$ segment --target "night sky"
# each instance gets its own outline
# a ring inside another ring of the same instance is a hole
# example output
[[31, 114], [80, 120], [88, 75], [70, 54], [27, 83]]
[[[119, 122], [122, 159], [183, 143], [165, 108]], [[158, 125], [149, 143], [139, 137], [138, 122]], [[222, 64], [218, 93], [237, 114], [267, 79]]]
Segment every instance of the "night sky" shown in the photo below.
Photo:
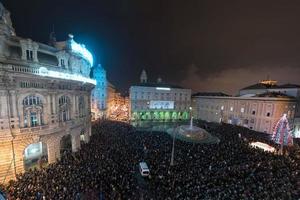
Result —
[[31, 38], [41, 42], [48, 42], [49, 35], [54, 25], [57, 41], [66, 40], [68, 33], [74, 34], [76, 41], [84, 44], [92, 51], [97, 63], [101, 63], [107, 71], [109, 81], [122, 91], [126, 91], [132, 83], [137, 83], [142, 69], [145, 69], [153, 82], [160, 75], [165, 82], [174, 83], [198, 91], [221, 91], [234, 95], [241, 88], [258, 82], [268, 76], [279, 81], [279, 83], [289, 83], [300, 84], [300, 0], [284, 0], [280, 1], [272, 0], [187, 0], [93, 0], [0, 0], [11, 13], [12, 21], [18, 36]]

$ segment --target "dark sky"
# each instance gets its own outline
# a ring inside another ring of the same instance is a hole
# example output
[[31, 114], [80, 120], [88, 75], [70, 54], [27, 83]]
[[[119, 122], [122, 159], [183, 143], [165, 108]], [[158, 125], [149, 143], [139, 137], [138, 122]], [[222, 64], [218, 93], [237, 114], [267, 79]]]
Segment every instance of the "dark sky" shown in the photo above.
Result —
[[221, 91], [234, 94], [241, 88], [254, 83], [269, 76], [281, 83], [291, 83], [300, 84], [300, 0], [292, 0], [198, 0], [93, 0], [0, 0], [11, 13], [13, 24], [18, 36], [31, 38], [37, 41], [46, 42], [54, 24], [57, 40], [65, 40], [68, 33], [73, 33], [77, 42], [84, 43], [93, 53], [97, 63], [101, 63], [107, 70], [109, 80], [121, 90], [127, 90], [131, 84], [137, 82], [142, 69], [146, 69], [151, 80], [156, 80], [159, 75], [164, 81], [181, 85], [197, 91]]

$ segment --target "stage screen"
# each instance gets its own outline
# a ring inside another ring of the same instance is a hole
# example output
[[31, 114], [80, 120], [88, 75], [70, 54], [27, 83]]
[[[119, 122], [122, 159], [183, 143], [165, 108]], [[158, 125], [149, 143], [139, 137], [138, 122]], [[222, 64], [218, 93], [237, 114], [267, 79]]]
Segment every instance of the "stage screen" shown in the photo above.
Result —
[[174, 101], [150, 101], [150, 109], [174, 109]]

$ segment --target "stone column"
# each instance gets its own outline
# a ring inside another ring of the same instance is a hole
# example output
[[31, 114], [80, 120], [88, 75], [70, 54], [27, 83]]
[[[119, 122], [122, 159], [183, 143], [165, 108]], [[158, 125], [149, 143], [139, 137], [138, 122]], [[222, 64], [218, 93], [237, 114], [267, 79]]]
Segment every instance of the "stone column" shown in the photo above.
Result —
[[52, 94], [52, 106], [53, 114], [56, 114], [56, 95], [54, 94]]
[[36, 62], [38, 62], [37, 49], [38, 51], [39, 45], [36, 43], [34, 43], [33, 46], [33, 60]]
[[49, 139], [48, 139], [47, 143], [48, 157], [48, 163], [50, 164], [56, 162], [59, 158], [60, 160], [60, 143], [61, 137], [57, 138], [54, 136]]
[[27, 114], [27, 127], [30, 127], [31, 126], [31, 122], [30, 113], [28, 110], [26, 114]]
[[85, 138], [85, 142], [88, 143], [89, 143], [91, 135], [91, 124], [89, 123], [85, 130], [84, 136]]
[[41, 113], [39, 109], [37, 112], [37, 124], [38, 126], [42, 125], [41, 122], [41, 118], [40, 120], [41, 116]]
[[46, 110], [45, 108], [43, 112], [44, 116], [43, 114], [44, 118], [44, 123], [46, 124], [50, 124], [51, 122], [51, 116], [52, 112], [51, 103], [51, 97], [49, 93], [47, 97], [46, 96], [47, 100], [46, 105]]
[[11, 117], [17, 117], [16, 101], [16, 96], [15, 91], [10, 91], [10, 94], [9, 94], [11, 98], [10, 97], [11, 109]]
[[73, 95], [72, 106], [72, 115], [75, 120], [76, 117], [76, 95]]

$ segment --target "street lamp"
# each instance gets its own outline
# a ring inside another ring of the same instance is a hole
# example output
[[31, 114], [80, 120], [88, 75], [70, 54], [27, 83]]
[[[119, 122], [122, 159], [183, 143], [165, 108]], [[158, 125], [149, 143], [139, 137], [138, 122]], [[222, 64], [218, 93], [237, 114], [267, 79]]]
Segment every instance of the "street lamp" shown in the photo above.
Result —
[[171, 160], [170, 165], [173, 166], [174, 164], [174, 155], [175, 141], [176, 127], [176, 125], [174, 129], [173, 127], [173, 142], [172, 147]]

